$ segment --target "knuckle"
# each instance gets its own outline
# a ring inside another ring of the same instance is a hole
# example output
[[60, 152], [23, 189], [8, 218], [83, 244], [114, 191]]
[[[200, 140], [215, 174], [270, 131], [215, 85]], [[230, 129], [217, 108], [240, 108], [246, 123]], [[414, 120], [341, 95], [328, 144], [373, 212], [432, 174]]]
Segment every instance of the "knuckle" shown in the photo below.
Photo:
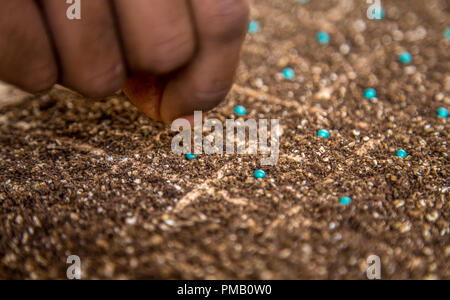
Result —
[[96, 98], [109, 96], [120, 89], [125, 79], [125, 76], [122, 64], [118, 64], [106, 70], [101, 71], [94, 75], [84, 76], [84, 80], [83, 80], [77, 85], [76, 90], [82, 94], [86, 96]]
[[193, 34], [184, 29], [177, 32], [176, 31], [171, 33], [167, 36], [153, 39], [150, 45], [150, 53], [147, 53], [140, 55], [139, 69], [143, 69], [145, 71], [151, 71], [155, 73], [167, 73], [180, 67], [187, 63], [194, 54], [195, 46]]
[[242, 37], [247, 31], [250, 9], [247, 0], [215, 0], [207, 7], [205, 7], [206, 22], [202, 28], [203, 34], [212, 38], [216, 38], [222, 40], [234, 40]]

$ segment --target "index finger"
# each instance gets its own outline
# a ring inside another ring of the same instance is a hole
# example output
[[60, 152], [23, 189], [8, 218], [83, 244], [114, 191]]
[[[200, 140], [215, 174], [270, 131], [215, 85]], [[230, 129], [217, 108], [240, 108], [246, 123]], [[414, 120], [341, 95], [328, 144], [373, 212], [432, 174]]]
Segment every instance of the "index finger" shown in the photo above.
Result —
[[248, 25], [249, 6], [247, 0], [191, 0], [191, 4], [193, 16], [197, 30], [198, 40], [198, 52], [193, 61], [184, 69], [179, 72], [169, 81], [163, 94], [160, 106], [161, 119], [168, 124], [178, 117], [191, 116], [195, 110], [207, 111], [215, 107], [225, 98], [232, 86], [236, 69], [239, 62], [241, 46], [244, 40]]

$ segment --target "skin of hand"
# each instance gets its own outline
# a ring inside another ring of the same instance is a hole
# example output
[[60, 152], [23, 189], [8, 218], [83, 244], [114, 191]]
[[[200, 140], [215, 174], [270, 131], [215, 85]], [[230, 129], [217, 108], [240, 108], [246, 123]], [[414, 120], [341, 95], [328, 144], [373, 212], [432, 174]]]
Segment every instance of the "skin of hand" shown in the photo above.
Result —
[[39, 93], [50, 89], [54, 84], [59, 83], [88, 97], [97, 98], [108, 96], [122, 88], [136, 107], [151, 118], [168, 124], [178, 117], [189, 118], [195, 110], [207, 111], [219, 104], [226, 96], [231, 88], [239, 61], [240, 51], [248, 28], [249, 0], [82, 0], [81, 20], [69, 20], [66, 15], [68, 4], [60, 0], [0, 0], [0, 79], [32, 93]]

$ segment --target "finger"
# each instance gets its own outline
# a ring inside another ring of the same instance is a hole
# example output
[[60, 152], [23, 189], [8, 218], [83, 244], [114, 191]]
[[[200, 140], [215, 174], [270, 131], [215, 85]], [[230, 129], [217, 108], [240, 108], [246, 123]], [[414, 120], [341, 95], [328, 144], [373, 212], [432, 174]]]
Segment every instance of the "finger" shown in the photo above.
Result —
[[40, 15], [38, 8], [33, 1], [25, 0], [16, 0], [12, 1], [1, 1], [0, 18], [0, 55], [1, 59], [0, 68], [0, 79], [15, 85], [29, 92], [41, 92], [51, 88], [57, 80], [58, 74], [56, 62], [54, 58], [49, 37], [46, 32], [44, 23]]
[[60, 65], [62, 70], [61, 80], [64, 85], [88, 96], [95, 97], [101, 97], [109, 95], [120, 89], [125, 77], [125, 68], [122, 60], [119, 39], [116, 34], [114, 20], [108, 0], [96, 0], [82, 1], [81, 20], [70, 20], [65, 13], [69, 7], [66, 1], [54, 0], [46, 0], [42, 2], [45, 10], [56, 48], [59, 54]]
[[169, 82], [163, 95], [160, 111], [164, 122], [169, 123], [178, 117], [191, 115], [194, 110], [208, 110], [213, 108], [225, 98], [231, 87], [239, 60], [240, 49], [247, 30], [248, 22], [249, 7], [246, 0], [191, 0], [192, 9], [196, 25], [198, 37], [198, 53], [192, 63]]
[[159, 110], [160, 110], [160, 104], [161, 98], [166, 82], [165, 78], [152, 75], [148, 75], [146, 76], [136, 76], [128, 78], [123, 88], [124, 93], [126, 94], [131, 101], [140, 111], [144, 113], [152, 119], [157, 121], [161, 121]]
[[120, 24], [120, 28], [122, 35], [123, 43], [128, 63], [131, 69], [138, 72], [167, 73], [174, 70], [185, 64], [193, 55], [195, 48], [195, 38], [188, 5], [186, 0], [134, 0], [130, 2], [129, 0], [115, 0], [116, 10]]

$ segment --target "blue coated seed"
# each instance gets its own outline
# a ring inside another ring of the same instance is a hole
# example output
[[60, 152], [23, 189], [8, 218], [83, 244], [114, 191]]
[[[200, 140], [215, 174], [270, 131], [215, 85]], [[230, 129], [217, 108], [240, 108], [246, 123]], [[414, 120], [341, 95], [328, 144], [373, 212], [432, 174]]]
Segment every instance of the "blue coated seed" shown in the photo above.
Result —
[[186, 159], [190, 161], [191, 160], [196, 159], [196, 156], [193, 154], [190, 153], [186, 154]]
[[328, 33], [323, 31], [320, 31], [317, 35], [318, 42], [323, 45], [329, 44], [330, 40], [330, 37]]
[[375, 98], [377, 95], [376, 90], [372, 88], [368, 88], [370, 89], [365, 90], [364, 95], [365, 98], [370, 100], [371, 99]]
[[349, 205], [352, 201], [350, 197], [343, 197], [339, 200], [340, 204], [345, 205]]
[[407, 64], [411, 63], [412, 61], [412, 55], [408, 52], [403, 52], [400, 56], [399, 58], [402, 63]]
[[406, 158], [408, 156], [407, 152], [403, 149], [401, 149], [397, 151], [396, 156], [402, 158]]
[[292, 80], [295, 78], [295, 71], [291, 68], [285, 68], [283, 71], [283, 75], [285, 79]]
[[262, 170], [258, 170], [254, 172], [254, 177], [257, 179], [262, 179], [266, 177], [266, 172]]
[[439, 117], [443, 118], [447, 118], [448, 116], [448, 110], [446, 108], [442, 107], [438, 109], [437, 114]]
[[447, 40], [450, 40], [450, 27], [446, 29], [444, 35]]
[[260, 27], [259, 22], [255, 21], [251, 21], [249, 25], [249, 30], [247, 31], [251, 34], [257, 33], [259, 31]]
[[238, 115], [246, 115], [246, 110], [244, 106], [236, 106], [234, 110], [234, 112]]
[[374, 8], [372, 12], [372, 15], [375, 20], [383, 20], [385, 17], [385, 12], [383, 8]]
[[319, 137], [324, 138], [329, 138], [330, 136], [330, 134], [328, 130], [322, 129], [323, 130], [319, 130], [317, 134]]

